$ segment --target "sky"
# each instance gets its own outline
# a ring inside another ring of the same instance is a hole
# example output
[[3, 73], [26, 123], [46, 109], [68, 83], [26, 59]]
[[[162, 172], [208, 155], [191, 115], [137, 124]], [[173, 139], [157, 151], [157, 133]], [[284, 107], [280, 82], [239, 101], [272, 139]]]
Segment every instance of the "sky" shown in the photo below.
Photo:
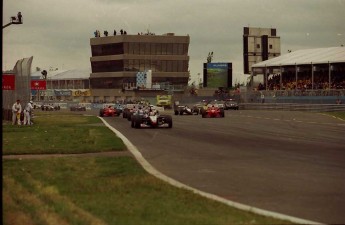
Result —
[[288, 50], [295, 50], [313, 48], [333, 47], [345, 45], [345, 0], [216, 0], [210, 1], [200, 0], [60, 0], [3, 0], [3, 25], [10, 23], [10, 16], [16, 16], [19, 11], [23, 14], [23, 24], [9, 26], [3, 29], [3, 57], [2, 66], [3, 70], [12, 70], [17, 60], [33, 56], [32, 69], [38, 67], [42, 69], [58, 68], [59, 70], [76, 69], [91, 69], [90, 62], [91, 53], [90, 38], [94, 37], [94, 30], [100, 30], [102, 35], [105, 29], [112, 35], [114, 28], [118, 34], [120, 29], [126, 30], [128, 34], [135, 34], [149, 31], [158, 35], [169, 33], [190, 36], [189, 56], [190, 56], [189, 68], [192, 80], [197, 82], [202, 75], [203, 65], [206, 61], [209, 52], [214, 52], [213, 62], [232, 62], [234, 78], [233, 82], [240, 83], [244, 82], [243, 69], [243, 27], [276, 28], [281, 41], [281, 53], [286, 54]]

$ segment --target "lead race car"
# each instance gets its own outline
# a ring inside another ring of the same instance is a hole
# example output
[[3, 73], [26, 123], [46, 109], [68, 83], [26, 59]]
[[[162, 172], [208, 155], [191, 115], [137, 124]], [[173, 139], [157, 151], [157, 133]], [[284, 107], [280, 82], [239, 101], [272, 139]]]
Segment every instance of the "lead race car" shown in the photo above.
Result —
[[109, 117], [120, 116], [120, 114], [116, 109], [111, 106], [107, 106], [109, 107], [106, 107], [102, 109], [101, 108], [99, 114], [100, 116], [101, 117]]
[[218, 106], [219, 105], [208, 104], [207, 107], [207, 109], [202, 109], [201, 115], [202, 113], [202, 118], [220, 118], [225, 116], [223, 108]]
[[144, 127], [159, 128], [164, 127], [168, 128], [172, 128], [172, 117], [169, 115], [160, 115], [158, 111], [150, 109], [146, 110], [142, 109], [138, 109], [138, 111], [134, 113], [131, 117], [131, 127], [134, 128], [140, 128]]

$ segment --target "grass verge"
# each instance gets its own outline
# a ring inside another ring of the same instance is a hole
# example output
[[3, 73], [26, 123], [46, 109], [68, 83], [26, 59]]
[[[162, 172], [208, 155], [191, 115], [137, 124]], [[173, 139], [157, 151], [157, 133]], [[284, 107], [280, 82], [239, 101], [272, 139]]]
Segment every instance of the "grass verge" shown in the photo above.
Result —
[[104, 126], [100, 119], [94, 116], [86, 116], [65, 112], [38, 112], [34, 120], [35, 124], [32, 126], [14, 126], [9, 123], [3, 124], [3, 155], [13, 154], [66, 154], [114, 151], [121, 151], [125, 149], [125, 146], [121, 139], [117, 138], [114, 133]]

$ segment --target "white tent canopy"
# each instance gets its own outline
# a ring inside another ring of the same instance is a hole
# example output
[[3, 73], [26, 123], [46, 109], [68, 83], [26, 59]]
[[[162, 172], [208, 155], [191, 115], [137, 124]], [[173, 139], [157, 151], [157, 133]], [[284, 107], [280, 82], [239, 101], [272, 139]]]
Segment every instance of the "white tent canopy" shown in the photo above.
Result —
[[[92, 70], [83, 69], [85, 70], [79, 69], [75, 69], [71, 70], [61, 70], [51, 71], [47, 71], [48, 73], [47, 78], [51, 80], [72, 80], [89, 79], [91, 71]], [[30, 74], [34, 77], [38, 77], [42, 76], [41, 73], [41, 71], [36, 71]]]
[[298, 65], [315, 64], [338, 63], [345, 63], [345, 47], [331, 47], [329, 48], [325, 48], [307, 49], [294, 51], [281, 56], [277, 57], [252, 65], [252, 68], [279, 67], [281, 66]]

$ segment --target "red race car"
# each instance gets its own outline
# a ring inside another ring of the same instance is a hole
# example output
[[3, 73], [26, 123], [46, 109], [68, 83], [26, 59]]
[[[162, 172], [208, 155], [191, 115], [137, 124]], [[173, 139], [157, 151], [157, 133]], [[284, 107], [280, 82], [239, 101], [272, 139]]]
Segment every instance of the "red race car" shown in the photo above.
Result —
[[219, 107], [215, 105], [207, 105], [207, 108], [206, 109], [202, 109], [201, 115], [202, 113], [202, 118], [208, 118], [215, 117], [219, 118], [220, 117], [224, 117], [224, 109]]
[[102, 109], [101, 108], [99, 113], [100, 117], [110, 117], [119, 116], [120, 114], [116, 109], [110, 106]]

